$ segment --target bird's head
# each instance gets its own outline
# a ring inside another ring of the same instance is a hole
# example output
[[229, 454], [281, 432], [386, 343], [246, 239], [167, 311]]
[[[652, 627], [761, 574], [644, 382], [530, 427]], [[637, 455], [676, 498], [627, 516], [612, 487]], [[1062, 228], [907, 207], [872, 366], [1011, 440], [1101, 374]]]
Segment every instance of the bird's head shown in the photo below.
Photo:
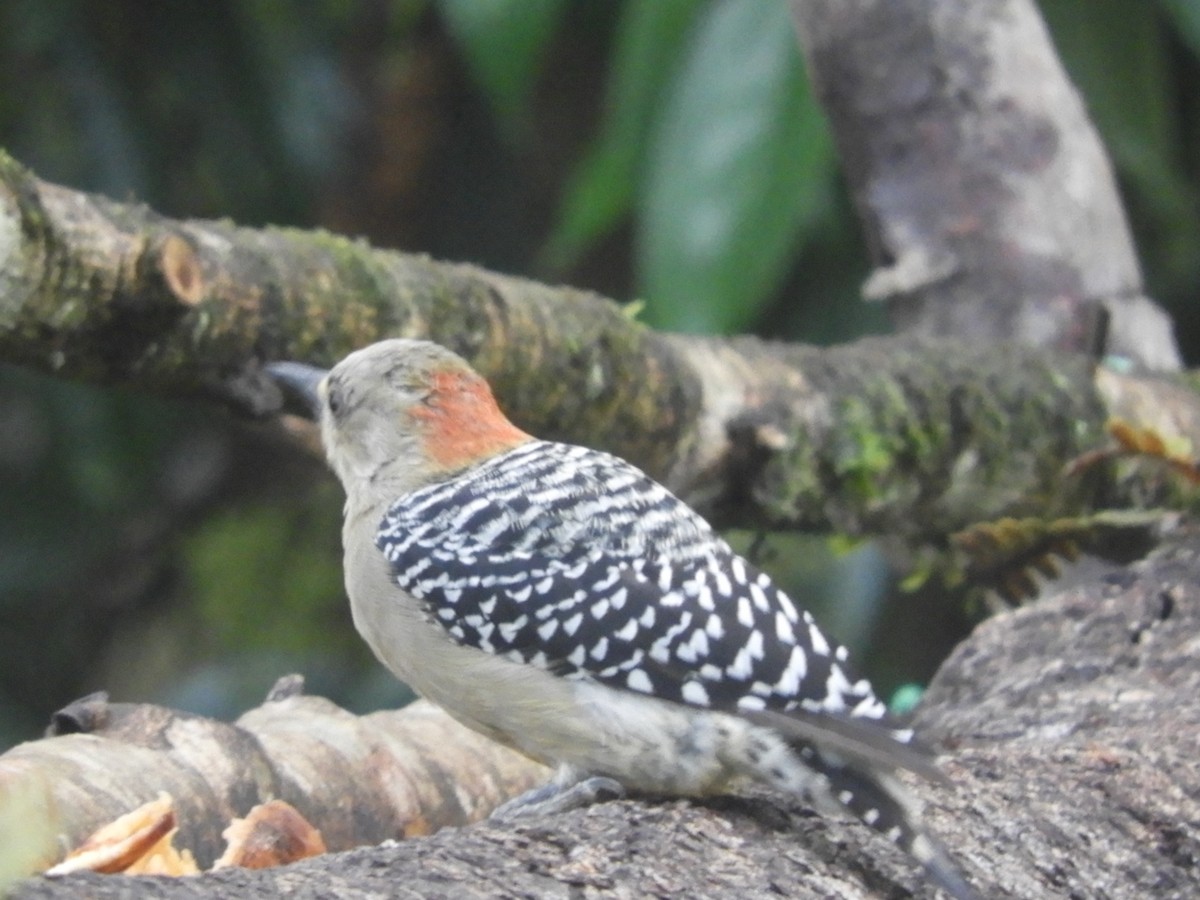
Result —
[[319, 424], [327, 459], [349, 494], [386, 488], [394, 495], [442, 479], [473, 464], [531, 439], [511, 423], [500, 410], [486, 381], [459, 356], [435, 343], [406, 339], [393, 339], [375, 343], [352, 353], [328, 371], [295, 362], [271, 363], [265, 368], [270, 375], [304, 400]]

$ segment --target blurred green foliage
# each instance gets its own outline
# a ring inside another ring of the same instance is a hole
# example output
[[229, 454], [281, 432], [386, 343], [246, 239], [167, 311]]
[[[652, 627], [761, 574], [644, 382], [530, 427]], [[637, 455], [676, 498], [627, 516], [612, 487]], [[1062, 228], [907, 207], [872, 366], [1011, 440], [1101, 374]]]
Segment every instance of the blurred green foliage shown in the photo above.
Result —
[[[297, 517], [297, 508], [290, 505], [266, 505], [222, 510], [205, 519], [188, 538], [185, 549], [187, 567], [194, 589], [200, 618], [206, 633], [214, 635], [218, 641], [252, 651], [308, 652], [315, 649], [335, 653], [347, 651], [343, 641], [331, 641], [329, 597], [337, 595], [342, 588], [341, 572], [328, 564], [333, 553], [316, 555], [298, 554], [295, 549], [333, 543], [329, 521], [312, 514], [316, 511], [328, 512], [333, 503], [323, 503]], [[325, 482], [321, 488], [331, 491], [333, 486]]]
[[[43, 704], [79, 687], [70, 661], [85, 647], [108, 636], [108, 623], [88, 616], [85, 607], [119, 609], [156, 580], [157, 574], [142, 556], [158, 530], [154, 506], [173, 502], [164, 492], [162, 465], [175, 442], [188, 436], [187, 409], [122, 392], [102, 392], [40, 378], [18, 370], [4, 370], [0, 376], [0, 565], [0, 622], [5, 650], [0, 656], [0, 685], [20, 687], [0, 692], [0, 740], [10, 731], [28, 731], [34, 709], [44, 716]], [[108, 563], [119, 555], [128, 563], [117, 570]]]
[[[369, 239], [644, 301], [647, 319], [657, 327], [829, 342], [884, 328], [881, 313], [856, 298], [868, 266], [824, 122], [808, 90], [784, 4], [747, 0], [214, 0], [206, 4], [9, 0], [0, 6], [0, 144], [48, 180], [147, 203], [170, 216], [225, 216], [241, 222], [320, 225]], [[283, 444], [207, 410], [0, 370], [0, 744], [30, 734], [53, 708], [86, 691], [117, 684], [123, 699], [158, 699], [231, 715], [293, 665], [312, 674], [318, 687], [349, 703], [395, 702], [399, 696], [351, 633], [338, 569], [336, 487], [314, 467], [298, 476]], [[1193, 297], [1200, 280], [1200, 94], [1200, 6], [1192, 0], [1044, 0], [1047, 21], [1117, 163], [1152, 293], [1175, 313], [1185, 354], [1195, 362], [1199, 322]], [[881, 609], [880, 560], [868, 551], [842, 572], [832, 557], [783, 577], [805, 599], [826, 579], [859, 649], [870, 646], [873, 631], [897, 633]], [[924, 678], [936, 660], [928, 631], [901, 643], [924, 645], [919, 660], [873, 649], [866, 669], [892, 684]], [[769, 567], [819, 557], [811, 545], [764, 560]]]
[[485, 94], [501, 125], [510, 129], [512, 139], [521, 139], [523, 126], [528, 125], [530, 98], [551, 41], [563, 15], [566, 0], [439, 0], [438, 7], [450, 34], [460, 49], [480, 90]]
[[760, 309], [777, 290], [798, 247], [825, 216], [836, 173], [833, 149], [818, 107], [808, 90], [787, 4], [740, 0], [710, 5], [700, 11], [676, 71], [671, 74], [647, 144], [643, 183], [635, 207], [638, 225], [635, 240], [639, 291], [647, 298], [652, 325], [700, 333], [728, 333], [752, 328]]

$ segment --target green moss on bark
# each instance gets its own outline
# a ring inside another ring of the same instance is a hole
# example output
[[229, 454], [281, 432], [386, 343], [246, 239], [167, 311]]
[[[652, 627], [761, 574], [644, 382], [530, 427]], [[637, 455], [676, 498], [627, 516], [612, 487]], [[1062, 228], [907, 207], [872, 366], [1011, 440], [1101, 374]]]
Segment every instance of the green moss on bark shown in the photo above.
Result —
[[1088, 485], [1062, 476], [1063, 462], [1103, 443], [1104, 408], [1092, 384], [1090, 364], [1083, 358], [1055, 360], [1016, 347], [986, 348], [961, 344], [872, 340], [820, 352], [821, 358], [797, 359], [810, 381], [812, 395], [792, 409], [789, 447], [770, 460], [756, 486], [756, 497], [774, 519], [834, 527], [847, 534], [882, 533], [915, 536], [946, 532], [979, 519], [1074, 509], [1087, 499]]

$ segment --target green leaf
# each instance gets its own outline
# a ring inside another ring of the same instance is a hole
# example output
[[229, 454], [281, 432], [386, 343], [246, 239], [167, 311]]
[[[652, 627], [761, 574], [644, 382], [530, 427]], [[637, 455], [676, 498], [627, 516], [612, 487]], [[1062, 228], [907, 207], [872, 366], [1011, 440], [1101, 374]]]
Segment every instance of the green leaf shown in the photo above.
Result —
[[191, 583], [207, 632], [216, 636], [226, 648], [268, 648], [284, 652], [302, 652], [330, 641], [328, 622], [331, 610], [340, 611], [343, 590], [336, 546], [328, 544], [325, 523], [318, 515], [305, 515], [305, 510], [258, 506], [232, 510], [206, 520], [189, 538], [185, 547]]
[[803, 231], [827, 205], [836, 162], [821, 113], [807, 88], [787, 5], [756, 0], [720, 0], [707, 8], [670, 86], [666, 107], [652, 138], [635, 236], [640, 294], [647, 298], [648, 319], [659, 327], [696, 332], [726, 332], [747, 326], [786, 272]]
[[531, 90], [538, 75], [548, 42], [555, 32], [565, 7], [565, 0], [438, 0], [438, 6], [452, 36], [462, 50], [475, 80], [486, 96], [502, 126], [512, 135], [521, 128]]
[[1174, 22], [1181, 37], [1188, 45], [1196, 56], [1200, 58], [1200, 4], [1193, 0], [1160, 0], [1160, 5]]
[[1065, 66], [1086, 99], [1090, 114], [1108, 146], [1119, 169], [1135, 183], [1140, 193], [1166, 217], [1186, 216], [1190, 190], [1176, 158], [1179, 143], [1174, 116], [1173, 88], [1160, 16], [1154, 4], [1131, 4], [1122, 0], [1043, 0], [1042, 8]]
[[1172, 137], [1169, 78], [1158, 13], [1153, 4], [1131, 4], [1124, 0], [1043, 0], [1041, 7], [1066, 68], [1082, 92], [1097, 125], [1116, 152], [1136, 159], [1144, 154], [1159, 154]]
[[[1130, 192], [1129, 210], [1142, 234], [1142, 255], [1160, 275], [1168, 268], [1192, 277], [1200, 220], [1196, 205], [1196, 193], [1183, 164], [1184, 146], [1178, 127], [1176, 85], [1160, 7], [1150, 3], [1130, 3], [1125, 0], [1043, 0], [1041, 5], [1065, 66], [1086, 100], [1089, 112]], [[1195, 0], [1173, 3], [1164, 0], [1180, 25], [1200, 26], [1200, 6]]]
[[668, 79], [674, 69], [700, 0], [628, 0], [622, 11], [611, 57], [609, 79], [600, 134], [571, 178], [565, 194], [557, 225], [543, 254], [543, 265], [558, 272], [573, 264], [592, 242], [610, 232], [631, 209], [647, 134]]

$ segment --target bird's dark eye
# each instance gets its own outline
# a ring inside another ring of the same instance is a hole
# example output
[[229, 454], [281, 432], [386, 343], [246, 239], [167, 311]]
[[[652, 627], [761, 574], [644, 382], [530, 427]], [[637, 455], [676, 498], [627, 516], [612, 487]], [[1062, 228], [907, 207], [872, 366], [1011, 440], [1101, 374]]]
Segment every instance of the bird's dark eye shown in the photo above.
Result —
[[337, 416], [343, 405], [342, 393], [336, 386], [330, 386], [327, 392], [326, 403], [330, 413]]

